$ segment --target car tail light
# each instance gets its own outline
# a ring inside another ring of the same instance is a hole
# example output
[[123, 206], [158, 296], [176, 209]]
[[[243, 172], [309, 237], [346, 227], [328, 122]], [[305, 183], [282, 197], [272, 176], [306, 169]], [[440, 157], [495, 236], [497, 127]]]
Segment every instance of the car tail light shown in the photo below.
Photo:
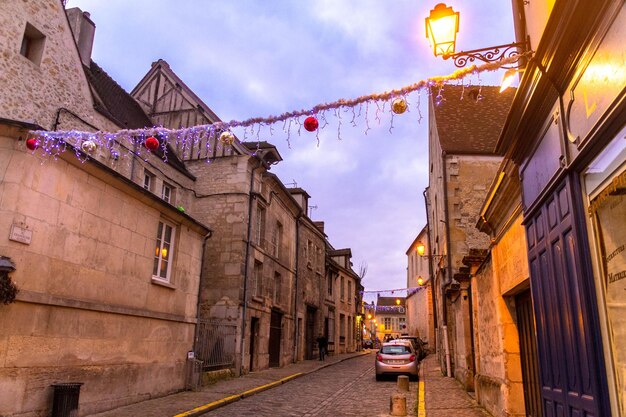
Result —
[[410, 358], [410, 362], [414, 362], [416, 360], [416, 356], [415, 355], [411, 355]]
[[377, 361], [382, 362], [383, 360], [382, 355], [378, 354], [376, 357]]

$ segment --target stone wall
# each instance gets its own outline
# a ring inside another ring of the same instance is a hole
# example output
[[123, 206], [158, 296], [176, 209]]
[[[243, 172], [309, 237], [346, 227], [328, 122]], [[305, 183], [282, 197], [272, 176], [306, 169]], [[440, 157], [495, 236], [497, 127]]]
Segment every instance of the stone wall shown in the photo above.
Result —
[[[20, 290], [16, 303], [0, 307], [0, 364], [0, 380], [5, 381], [0, 390], [0, 414], [19, 413], [32, 416], [47, 415], [51, 402], [51, 384], [58, 382], [79, 381], [84, 383], [81, 392], [81, 413], [89, 414], [145, 399], [148, 395], [157, 396], [184, 389], [186, 352], [192, 349], [203, 236], [208, 231], [149, 194], [90, 162], [82, 164], [72, 155], [42, 164], [39, 158], [21, 148], [15, 135], [0, 137], [0, 254], [10, 257], [17, 267], [11, 276]], [[171, 283], [163, 284], [152, 279], [157, 227], [162, 218], [176, 226]], [[16, 226], [33, 233], [29, 244], [10, 240], [11, 228]]]

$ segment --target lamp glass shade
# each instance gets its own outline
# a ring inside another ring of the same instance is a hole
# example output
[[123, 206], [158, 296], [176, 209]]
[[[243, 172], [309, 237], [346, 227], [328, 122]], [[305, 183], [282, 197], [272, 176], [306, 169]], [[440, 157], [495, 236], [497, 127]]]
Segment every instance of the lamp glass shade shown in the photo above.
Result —
[[455, 53], [456, 36], [459, 26], [460, 13], [453, 11], [452, 7], [447, 7], [444, 3], [439, 3], [430, 11], [430, 15], [426, 19], [426, 36], [428, 39], [435, 56], [447, 56]]
[[416, 248], [418, 255], [423, 256], [425, 252], [425, 246], [422, 242], [418, 242]]
[[515, 76], [517, 72], [515, 69], [508, 69], [504, 74], [501, 83], [501, 87], [499, 91], [501, 93], [511, 86], [515, 78]]
[[422, 286], [424, 282], [423, 278], [420, 276], [419, 278], [418, 276], [417, 283], [418, 285]]

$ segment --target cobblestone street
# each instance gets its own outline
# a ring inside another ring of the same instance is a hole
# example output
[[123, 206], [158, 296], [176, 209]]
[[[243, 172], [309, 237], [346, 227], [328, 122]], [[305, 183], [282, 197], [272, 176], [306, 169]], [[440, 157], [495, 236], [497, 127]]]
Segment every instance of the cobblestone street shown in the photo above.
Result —
[[[355, 416], [388, 416], [390, 395], [396, 391], [397, 382], [393, 379], [376, 382], [374, 375], [374, 355], [370, 354], [331, 366], [305, 376], [278, 387], [218, 409], [208, 414], [210, 416], [303, 416], [308, 417]], [[413, 415], [417, 397], [417, 382], [411, 382], [407, 398], [407, 408], [409, 415]]]

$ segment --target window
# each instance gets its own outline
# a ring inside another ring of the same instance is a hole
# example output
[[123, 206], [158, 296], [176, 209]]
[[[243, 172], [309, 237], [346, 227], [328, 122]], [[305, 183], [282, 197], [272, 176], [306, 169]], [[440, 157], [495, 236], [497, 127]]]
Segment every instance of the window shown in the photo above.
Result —
[[154, 174], [153, 174], [147, 170], [145, 170], [144, 173], [144, 179], [143, 188], [145, 189], [153, 192], [154, 190], [155, 178]]
[[171, 203], [173, 199], [173, 187], [168, 184], [164, 182], [162, 188], [162, 199], [167, 202]]
[[266, 212], [263, 206], [259, 204], [257, 207], [256, 217], [255, 238], [255, 243], [260, 246], [262, 246], [263, 239], [265, 232], [265, 222]]
[[385, 330], [387, 330], [391, 331], [392, 329], [392, 319], [389, 317], [385, 317], [384, 320], [384, 324]]
[[173, 258], [174, 238], [175, 226], [160, 220], [156, 238], [156, 245], [153, 269], [153, 277], [167, 282], [171, 281], [171, 261]]
[[333, 279], [332, 272], [329, 271], [327, 275], [327, 292], [329, 297], [332, 297], [333, 293]]
[[276, 272], [275, 272], [274, 276], [274, 280], [273, 297], [274, 304], [279, 304], [281, 301], [281, 294], [282, 278], [280, 273]]
[[340, 335], [339, 339], [340, 343], [345, 343], [346, 327], [346, 323], [345, 316], [344, 314], [340, 314], [340, 325], [339, 323], [340, 329]]
[[348, 296], [347, 301], [350, 305], [352, 302], [352, 283], [349, 279], [348, 282]]
[[263, 263], [259, 262], [260, 261], [255, 261], [254, 266], [253, 276], [252, 291], [252, 295], [258, 297], [262, 297], [262, 289], [263, 267]]
[[282, 239], [283, 231], [283, 225], [277, 221], [274, 229], [272, 235], [272, 255], [278, 258], [280, 254], [280, 250], [283, 238]]
[[340, 282], [340, 299], [341, 301], [345, 300], [345, 279], [342, 275]]
[[40, 65], [46, 37], [42, 33], [29, 23], [27, 22], [19, 53], [37, 65]]

